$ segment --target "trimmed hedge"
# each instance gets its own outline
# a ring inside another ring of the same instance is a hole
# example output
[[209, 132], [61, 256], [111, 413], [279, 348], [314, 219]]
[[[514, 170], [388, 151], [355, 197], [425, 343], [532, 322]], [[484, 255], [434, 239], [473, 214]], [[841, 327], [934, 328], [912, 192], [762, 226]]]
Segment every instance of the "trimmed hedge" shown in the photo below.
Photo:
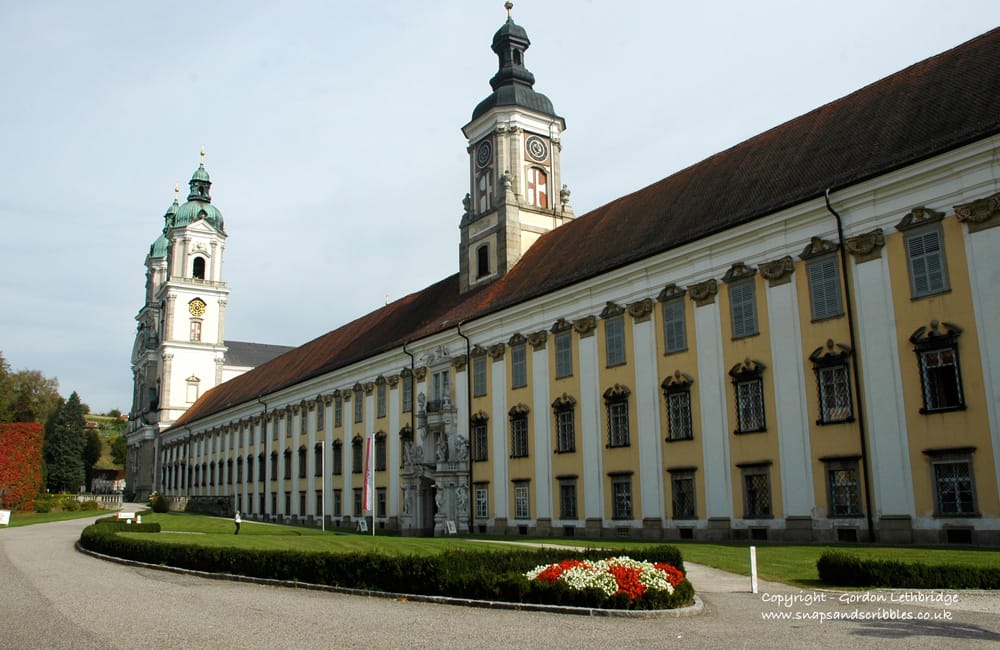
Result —
[[859, 587], [919, 588], [928, 589], [1000, 589], [1000, 567], [975, 567], [956, 565], [929, 565], [921, 563], [886, 560], [867, 560], [843, 552], [827, 550], [816, 563], [820, 580], [828, 585]]
[[[558, 604], [572, 606], [629, 609], [664, 609], [685, 606], [692, 601], [694, 589], [686, 579], [672, 594], [648, 594], [629, 604], [627, 595], [609, 598], [598, 592], [575, 592], [560, 584], [552, 585], [529, 581], [523, 574], [538, 565], [554, 563], [567, 559], [596, 560], [612, 557], [616, 553], [592, 549], [574, 551], [551, 549], [496, 551], [447, 551], [431, 556], [406, 555], [400, 556], [372, 552], [354, 553], [318, 553], [278, 550], [258, 550], [165, 544], [114, 534], [120, 530], [127, 532], [143, 532], [147, 524], [113, 527], [107, 524], [96, 524], [85, 529], [80, 538], [81, 545], [90, 550], [131, 560], [213, 573], [224, 573], [258, 578], [301, 582], [364, 590], [512, 602]], [[633, 559], [671, 564], [684, 572], [682, 556], [677, 548], [663, 545], [628, 552]]]

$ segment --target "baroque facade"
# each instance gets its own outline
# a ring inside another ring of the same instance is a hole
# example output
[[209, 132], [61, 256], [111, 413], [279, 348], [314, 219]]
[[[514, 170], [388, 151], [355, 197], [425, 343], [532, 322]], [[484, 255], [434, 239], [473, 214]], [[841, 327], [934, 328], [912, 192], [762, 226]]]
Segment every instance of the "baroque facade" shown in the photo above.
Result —
[[[191, 501], [257, 519], [350, 525], [362, 518], [405, 534], [487, 533], [686, 539], [745, 539], [999, 544], [1000, 540], [1000, 304], [993, 290], [1000, 273], [1000, 91], [994, 72], [1000, 65], [1000, 29], [984, 34], [577, 218], [559, 172], [564, 122], [524, 66], [527, 32], [508, 18], [491, 42], [500, 68], [463, 131], [468, 139], [469, 188], [461, 221], [458, 273], [358, 319], [205, 393], [157, 437], [156, 487], [179, 503]], [[363, 448], [374, 437], [374, 503], [363, 511]]]

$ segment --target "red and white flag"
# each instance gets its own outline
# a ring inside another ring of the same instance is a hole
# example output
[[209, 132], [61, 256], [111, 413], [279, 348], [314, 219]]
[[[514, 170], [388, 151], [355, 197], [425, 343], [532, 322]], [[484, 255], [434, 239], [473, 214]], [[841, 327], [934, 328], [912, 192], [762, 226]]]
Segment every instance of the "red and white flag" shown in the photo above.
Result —
[[374, 507], [374, 460], [373, 455], [374, 437], [370, 435], [366, 438], [365, 445], [364, 470], [364, 485], [362, 511], [373, 511]]

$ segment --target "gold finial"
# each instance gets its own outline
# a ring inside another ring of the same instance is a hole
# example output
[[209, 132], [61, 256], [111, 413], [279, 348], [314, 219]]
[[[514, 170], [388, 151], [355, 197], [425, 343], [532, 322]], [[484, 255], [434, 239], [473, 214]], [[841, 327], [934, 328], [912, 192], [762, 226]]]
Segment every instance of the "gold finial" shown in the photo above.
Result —
[[200, 152], [201, 164], [203, 165], [205, 161], [206, 151], [204, 146], [202, 146]]
[[507, 11], [508, 15], [508, 19], [511, 19], [511, 11], [513, 7], [513, 3], [509, 0], [506, 1], [508, 2], [505, 2], [504, 6]]
[[174, 190], [175, 194], [175, 201], [179, 200], [179, 196], [180, 190], [179, 182], [175, 182], [175, 186]]
[[387, 307], [390, 303], [389, 296], [388, 294], [385, 294], [385, 304]]

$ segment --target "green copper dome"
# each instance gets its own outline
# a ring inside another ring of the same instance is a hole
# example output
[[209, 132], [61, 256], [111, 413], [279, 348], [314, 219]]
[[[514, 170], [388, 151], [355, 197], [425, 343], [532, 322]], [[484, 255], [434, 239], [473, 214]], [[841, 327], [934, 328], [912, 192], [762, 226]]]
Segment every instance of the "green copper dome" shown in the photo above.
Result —
[[202, 162], [193, 175], [189, 184], [190, 189], [187, 202], [180, 206], [173, 219], [173, 227], [184, 227], [202, 219], [206, 221], [218, 231], [224, 233], [224, 222], [221, 212], [211, 204], [210, 190], [211, 182]]
[[174, 219], [179, 208], [178, 201], [175, 199], [169, 207], [164, 215], [164, 227], [162, 232], [151, 246], [149, 256], [152, 258], [165, 258], [169, 250], [169, 241], [166, 237], [166, 233], [168, 228], [172, 227]]

